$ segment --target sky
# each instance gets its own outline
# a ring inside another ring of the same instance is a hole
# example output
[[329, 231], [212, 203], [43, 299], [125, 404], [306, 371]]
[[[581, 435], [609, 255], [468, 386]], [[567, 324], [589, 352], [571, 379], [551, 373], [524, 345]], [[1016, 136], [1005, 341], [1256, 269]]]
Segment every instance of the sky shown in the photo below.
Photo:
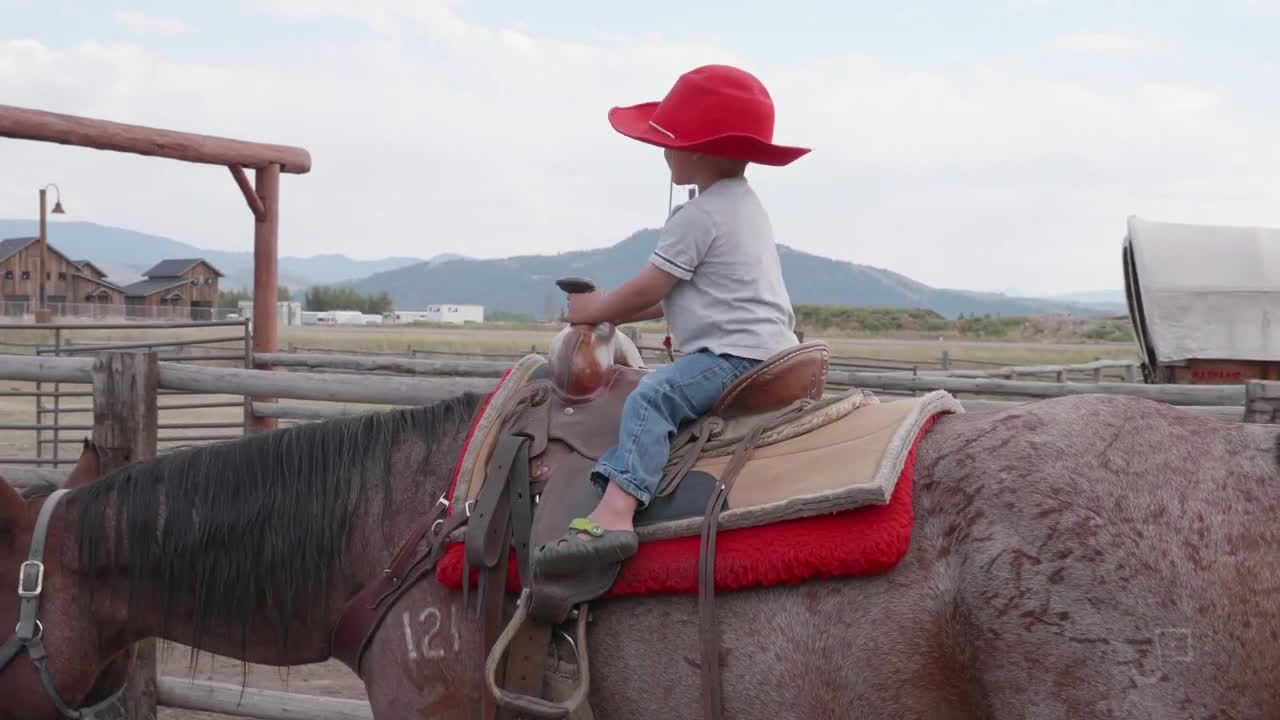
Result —
[[[1128, 215], [1163, 221], [1280, 227], [1280, 52], [1280, 0], [1169, 2], [1010, 0], [881, 3], [759, 0], [623, 3], [497, 0], [228, 0], [218, 3], [0, 0], [0, 103], [131, 123], [305, 147], [313, 158], [311, 173], [282, 177], [280, 254], [342, 253], [360, 258], [458, 253], [483, 259], [604, 247], [665, 220], [669, 177], [660, 150], [617, 135], [605, 119], [610, 107], [661, 99], [680, 73], [709, 62], [734, 64], [760, 77], [776, 104], [775, 141], [814, 149], [788, 168], [754, 167], [748, 173], [771, 217], [777, 242], [808, 252], [892, 270], [934, 286], [1043, 295], [1123, 286], [1119, 253]], [[0, 138], [0, 218], [35, 217], [37, 188], [57, 182], [69, 220], [85, 220], [162, 235], [210, 249], [251, 250], [253, 220], [229, 173], [219, 167]]]

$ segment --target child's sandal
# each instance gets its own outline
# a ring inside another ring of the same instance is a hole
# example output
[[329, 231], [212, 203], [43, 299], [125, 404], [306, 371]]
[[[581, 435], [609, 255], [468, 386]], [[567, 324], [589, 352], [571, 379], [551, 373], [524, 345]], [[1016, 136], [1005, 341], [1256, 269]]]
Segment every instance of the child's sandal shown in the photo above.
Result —
[[[575, 574], [599, 566], [620, 562], [635, 554], [638, 549], [638, 536], [634, 531], [606, 530], [588, 518], [578, 517], [570, 522], [568, 531], [553, 543], [545, 544], [539, 547], [534, 563], [541, 575], [550, 576], [563, 576]], [[582, 533], [588, 534], [589, 538], [583, 538]]]

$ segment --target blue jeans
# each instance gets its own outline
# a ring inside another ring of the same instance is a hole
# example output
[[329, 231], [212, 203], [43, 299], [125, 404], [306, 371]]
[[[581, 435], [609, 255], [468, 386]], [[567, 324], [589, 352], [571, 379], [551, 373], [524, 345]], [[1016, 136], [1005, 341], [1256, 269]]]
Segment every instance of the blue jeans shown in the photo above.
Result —
[[609, 480], [640, 501], [638, 510], [648, 505], [660, 481], [670, 453], [670, 443], [682, 425], [707, 412], [734, 381], [757, 365], [761, 361], [729, 355], [720, 355], [704, 350], [681, 357], [646, 374], [625, 401], [619, 432], [619, 443], [599, 459], [592, 476], [597, 485]]

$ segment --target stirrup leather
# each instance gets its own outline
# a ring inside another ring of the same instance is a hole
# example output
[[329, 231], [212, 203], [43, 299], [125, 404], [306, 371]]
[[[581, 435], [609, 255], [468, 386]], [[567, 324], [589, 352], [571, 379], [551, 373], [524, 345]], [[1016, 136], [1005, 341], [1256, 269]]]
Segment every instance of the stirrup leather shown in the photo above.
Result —
[[521, 591], [513, 617], [492, 647], [486, 659], [485, 668], [485, 681], [489, 692], [501, 707], [548, 720], [565, 720], [586, 700], [589, 689], [589, 676], [587, 642], [588, 609], [586, 603], [580, 604], [573, 612], [577, 614], [575, 633], [575, 642], [580, 680], [573, 694], [563, 703], [513, 692], [498, 686], [496, 676], [498, 665], [508, 650], [514, 637], [529, 620], [530, 590], [526, 588]]

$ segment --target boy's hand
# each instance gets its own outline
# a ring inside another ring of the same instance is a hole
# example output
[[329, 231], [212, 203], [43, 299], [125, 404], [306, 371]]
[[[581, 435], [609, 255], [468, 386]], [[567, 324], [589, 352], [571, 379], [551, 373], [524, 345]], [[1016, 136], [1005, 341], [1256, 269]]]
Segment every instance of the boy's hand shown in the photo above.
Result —
[[566, 321], [570, 324], [595, 324], [604, 320], [599, 317], [599, 307], [604, 295], [599, 289], [586, 293], [574, 293], [568, 295], [567, 304]]
[[643, 270], [622, 286], [610, 293], [597, 290], [587, 293], [569, 293], [566, 320], [571, 324], [595, 324], [603, 322], [618, 324], [639, 316], [647, 317], [676, 284], [678, 278], [648, 263]]

